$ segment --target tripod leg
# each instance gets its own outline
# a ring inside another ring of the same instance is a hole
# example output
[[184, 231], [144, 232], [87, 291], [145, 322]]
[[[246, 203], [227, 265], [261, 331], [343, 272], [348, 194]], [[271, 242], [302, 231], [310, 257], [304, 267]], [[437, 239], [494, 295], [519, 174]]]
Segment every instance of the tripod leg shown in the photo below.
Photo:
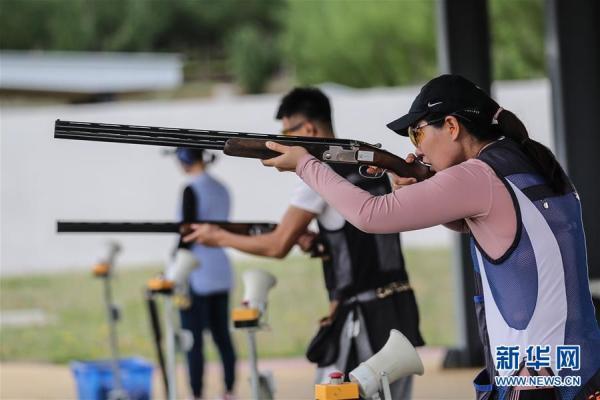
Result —
[[155, 348], [165, 391], [165, 396], [168, 396], [169, 390], [169, 385], [164, 354], [162, 346], [162, 334], [158, 311], [154, 295], [151, 291], [147, 290], [145, 293], [145, 297], [147, 306], [148, 313], [150, 318], [151, 326]]

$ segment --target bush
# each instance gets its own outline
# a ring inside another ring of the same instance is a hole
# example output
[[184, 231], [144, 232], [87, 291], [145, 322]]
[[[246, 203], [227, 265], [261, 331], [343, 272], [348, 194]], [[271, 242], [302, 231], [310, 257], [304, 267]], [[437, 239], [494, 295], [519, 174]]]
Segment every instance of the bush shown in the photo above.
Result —
[[[280, 58], [277, 44], [281, 44], [284, 59], [302, 85], [331, 81], [355, 87], [392, 86], [420, 83], [438, 74], [436, 55], [436, 30], [438, 26], [435, 1], [363, 0], [344, 1], [340, 0], [303, 1], [295, 0], [228, 0], [210, 1], [188, 0], [0, 0], [0, 48], [30, 50], [141, 51], [183, 52], [189, 59], [221, 62], [225, 51], [230, 57], [230, 69], [245, 90], [253, 93], [262, 90]], [[545, 76], [543, 0], [489, 0], [494, 79], [520, 79]], [[212, 76], [204, 74], [204, 80]]]
[[[285, 24], [282, 37], [284, 57], [295, 72], [297, 80], [303, 85], [331, 81], [354, 87], [395, 86], [423, 82], [438, 74], [436, 51], [436, 30], [439, 24], [435, 10], [436, 1], [397, 1], [373, 0], [334, 1], [290, 1], [283, 20]], [[516, 1], [490, 0], [489, 5], [493, 79], [528, 79], [545, 75], [544, 38], [544, 17], [542, 0], [520, 0]]]
[[393, 86], [427, 80], [436, 73], [436, 52], [434, 2], [400, 1], [367, 1], [357, 0], [348, 2], [336, 1], [304, 2], [289, 1], [285, 20], [286, 26], [283, 36], [283, 46], [286, 58], [294, 67], [298, 80], [303, 84], [313, 84], [325, 81], [333, 81], [354, 87]]
[[229, 60], [231, 71], [236, 80], [243, 90], [249, 93], [259, 93], [263, 91], [269, 79], [279, 63], [279, 55], [273, 40], [253, 26], [248, 25], [241, 28], [234, 33], [230, 39], [228, 46]]
[[514, 1], [492, 0], [489, 5], [489, 11], [491, 24], [493, 72], [494, 79], [505, 80], [538, 78], [546, 75], [545, 64], [544, 23], [544, 6], [542, 0], [528, 0]]

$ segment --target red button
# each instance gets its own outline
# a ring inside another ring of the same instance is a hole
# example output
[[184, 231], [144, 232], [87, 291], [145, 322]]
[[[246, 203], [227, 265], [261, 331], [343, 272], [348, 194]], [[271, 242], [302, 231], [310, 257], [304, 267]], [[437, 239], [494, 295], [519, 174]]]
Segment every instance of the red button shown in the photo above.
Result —
[[343, 373], [339, 372], [340, 371], [336, 371], [331, 373], [330, 372], [329, 377], [332, 379], [341, 379], [343, 377]]

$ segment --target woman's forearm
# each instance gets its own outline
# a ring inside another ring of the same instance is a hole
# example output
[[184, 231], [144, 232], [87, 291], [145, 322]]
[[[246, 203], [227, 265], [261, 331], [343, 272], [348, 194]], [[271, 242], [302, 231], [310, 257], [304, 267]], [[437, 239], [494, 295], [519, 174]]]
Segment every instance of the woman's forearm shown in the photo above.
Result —
[[304, 156], [295, 171], [299, 176], [352, 224], [363, 231], [373, 233], [392, 233], [420, 229], [451, 222], [487, 212], [490, 205], [489, 179], [484, 171], [479, 171], [475, 168], [476, 174], [457, 166], [444, 171], [425, 181], [404, 187], [386, 195], [375, 196], [355, 186], [311, 156]]

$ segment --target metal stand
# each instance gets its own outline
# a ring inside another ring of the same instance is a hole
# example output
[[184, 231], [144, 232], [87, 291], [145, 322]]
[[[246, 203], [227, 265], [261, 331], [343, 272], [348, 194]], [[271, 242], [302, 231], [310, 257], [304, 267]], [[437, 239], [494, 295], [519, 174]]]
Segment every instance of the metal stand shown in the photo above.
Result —
[[246, 331], [248, 346], [250, 373], [251, 397], [254, 400], [274, 400], [274, 391], [272, 377], [268, 374], [260, 372], [258, 368], [258, 361], [256, 341], [256, 331], [260, 330], [260, 327], [253, 327], [235, 328], [238, 329], [242, 329]]
[[[175, 321], [176, 315], [175, 306], [180, 304], [176, 301], [181, 299], [181, 304], [187, 303], [189, 306], [189, 300], [186, 296], [188, 278], [193, 269], [199, 266], [198, 262], [193, 254], [188, 250], [179, 247], [176, 252], [172, 263], [164, 275], [148, 280], [146, 294], [157, 353], [162, 372], [168, 400], [177, 400], [177, 351], [188, 352], [193, 343], [193, 338], [190, 332], [181, 329], [179, 323]], [[166, 357], [163, 357], [162, 351], [159, 319], [156, 310], [154, 295], [162, 295], [164, 299], [164, 312]]]
[[380, 377], [381, 385], [381, 390], [383, 393], [383, 399], [382, 398], [380, 392], [376, 392], [371, 398], [371, 400], [387, 400], [392, 400], [392, 398], [389, 379], [387, 374], [386, 372], [382, 372], [380, 373], [381, 379]]
[[118, 342], [116, 324], [120, 318], [119, 308], [113, 303], [111, 281], [111, 271], [109, 270], [106, 274], [100, 276], [104, 282], [104, 291], [105, 305], [109, 326], [109, 343], [111, 355], [111, 366], [115, 382], [115, 387], [109, 392], [109, 400], [128, 400], [127, 392], [124, 389], [120, 370], [119, 361]]
[[275, 286], [276, 282], [276, 278], [271, 274], [262, 270], [257, 269], [247, 271], [241, 276], [244, 283], [244, 293], [242, 307], [236, 308], [232, 311], [232, 318], [234, 329], [245, 329], [248, 341], [249, 353], [250, 379], [253, 400], [272, 400], [274, 396], [274, 387], [271, 374], [262, 374], [258, 369], [258, 359], [256, 345], [256, 331], [264, 329], [267, 325], [267, 295], [269, 290]]
[[171, 295], [165, 295], [164, 300], [165, 335], [166, 339], [166, 366], [168, 381], [168, 399], [173, 400], [177, 399], [176, 363], [176, 354], [175, 331], [173, 317], [173, 303]]
[[169, 397], [169, 383], [166, 366], [165, 356], [163, 351], [162, 342], [163, 335], [160, 322], [157, 304], [155, 298], [155, 293], [151, 290], [147, 288], [144, 292], [145, 299], [150, 322], [150, 326], [153, 334], [153, 341], [160, 370], [164, 391], [165, 398]]
[[[177, 316], [176, 308], [177, 304], [175, 296], [177, 296], [177, 289], [172, 281], [160, 277], [149, 281], [146, 295], [149, 300], [149, 310], [156, 348], [165, 388], [166, 396], [167, 400], [174, 400], [178, 398], [177, 387], [177, 351], [186, 352], [193, 346], [193, 337], [189, 332], [180, 328], [176, 320]], [[161, 340], [163, 336], [160, 331], [160, 325], [157, 310], [154, 301], [154, 297], [159, 295], [163, 297], [164, 328], [165, 356], [162, 351]]]
[[252, 392], [252, 399], [259, 399], [260, 394], [259, 389], [259, 376], [257, 355], [256, 342], [255, 331], [251, 329], [246, 330], [247, 335], [249, 352], [250, 377]]
[[381, 380], [382, 388], [384, 396], [384, 400], [392, 400], [392, 398], [389, 379], [387, 373], [382, 371], [381, 376]]

